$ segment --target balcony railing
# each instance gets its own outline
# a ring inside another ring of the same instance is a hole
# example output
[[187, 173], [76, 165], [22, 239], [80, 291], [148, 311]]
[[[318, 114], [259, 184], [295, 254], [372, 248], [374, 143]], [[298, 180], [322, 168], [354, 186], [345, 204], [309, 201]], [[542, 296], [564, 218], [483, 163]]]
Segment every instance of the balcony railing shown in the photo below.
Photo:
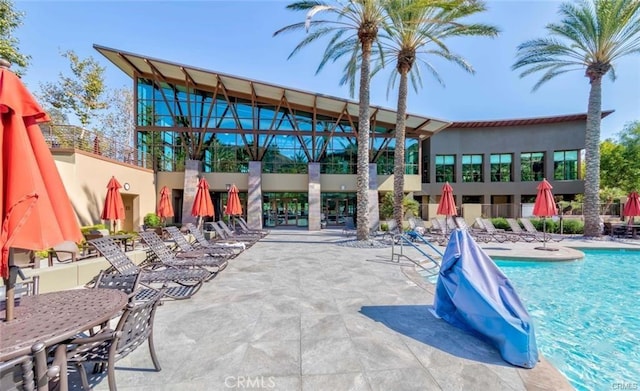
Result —
[[80, 128], [81, 127], [70, 125], [62, 125], [44, 124], [40, 126], [46, 141], [51, 149], [63, 148], [64, 149], [74, 149], [84, 151], [120, 162], [150, 169], [153, 169], [153, 160], [150, 154], [138, 151], [129, 143], [110, 137], [108, 137], [101, 133]]

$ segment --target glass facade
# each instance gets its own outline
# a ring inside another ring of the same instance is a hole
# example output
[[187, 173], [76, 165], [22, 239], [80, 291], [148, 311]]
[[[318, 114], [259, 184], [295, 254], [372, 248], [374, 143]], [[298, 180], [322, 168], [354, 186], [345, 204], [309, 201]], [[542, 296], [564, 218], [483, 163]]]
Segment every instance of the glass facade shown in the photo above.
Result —
[[308, 218], [309, 212], [308, 197], [307, 193], [288, 192], [284, 193], [264, 193], [262, 206], [263, 208], [263, 224], [265, 227], [288, 226], [297, 226], [304, 227], [308, 226]]
[[491, 182], [510, 182], [513, 180], [512, 173], [512, 154], [493, 154], [490, 156], [491, 176]]
[[575, 150], [569, 151], [554, 151], [554, 180], [578, 180], [578, 155], [579, 151]]
[[435, 158], [436, 180], [437, 183], [451, 182], [455, 182], [455, 169], [456, 155], [436, 155]]
[[528, 153], [521, 153], [521, 181], [541, 181], [544, 177], [544, 152], [532, 152]]
[[[262, 161], [263, 173], [307, 173], [309, 162], [319, 162], [323, 174], [355, 174], [357, 170], [357, 144], [355, 124], [345, 116], [333, 117], [291, 108], [286, 105], [273, 105], [195, 88], [188, 88], [183, 85], [136, 78], [137, 100], [136, 104], [137, 138], [138, 152], [151, 154], [155, 170], [161, 171], [182, 171], [186, 159], [202, 160], [204, 172], [248, 172], [248, 161]], [[370, 160], [377, 164], [379, 174], [392, 174], [395, 147], [394, 128], [377, 125], [371, 132]], [[418, 175], [419, 144], [417, 139], [406, 138], [406, 174]]]
[[483, 182], [483, 155], [462, 155], [462, 178], [463, 182]]

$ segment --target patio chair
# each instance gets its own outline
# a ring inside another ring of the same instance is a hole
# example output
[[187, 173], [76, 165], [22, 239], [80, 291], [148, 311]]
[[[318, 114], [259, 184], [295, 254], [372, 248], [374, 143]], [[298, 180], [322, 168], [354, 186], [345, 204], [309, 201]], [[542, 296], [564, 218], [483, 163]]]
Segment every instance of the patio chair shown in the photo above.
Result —
[[517, 221], [513, 218], [506, 218], [506, 220], [514, 234], [517, 235], [523, 240], [527, 242], [531, 242], [535, 240], [536, 240], [536, 235], [527, 232], [523, 230]]
[[115, 362], [125, 357], [143, 343], [148, 342], [149, 351], [156, 371], [160, 371], [161, 367], [156, 355], [153, 340], [153, 325], [156, 309], [164, 292], [164, 288], [155, 293], [149, 300], [143, 301], [130, 302], [127, 306], [114, 329], [104, 328], [92, 336], [72, 339], [59, 349], [66, 348], [67, 363], [75, 365], [80, 374], [82, 385], [85, 390], [90, 390], [89, 384], [84, 364], [89, 363], [103, 364], [98, 368], [104, 369], [106, 363], [107, 377], [110, 391], [116, 391]]
[[113, 267], [119, 273], [124, 275], [140, 273], [140, 283], [148, 286], [155, 283], [164, 285], [173, 284], [163, 291], [165, 296], [179, 300], [188, 298], [195, 294], [202, 286], [204, 282], [209, 276], [209, 272], [205, 270], [176, 268], [172, 266], [167, 266], [163, 269], [157, 269], [151, 270], [139, 267], [131, 260], [118, 244], [108, 237], [104, 237], [89, 241]]
[[548, 233], [550, 232], [545, 233], [538, 231], [533, 224], [528, 218], [520, 217], [520, 221], [527, 232], [535, 235], [538, 240], [542, 242], [551, 240], [557, 242], [563, 241], [564, 237], [557, 234]]
[[160, 236], [153, 232], [141, 232], [140, 236], [142, 240], [148, 247], [151, 252], [148, 256], [146, 262], [154, 266], [157, 261], [160, 265], [181, 268], [194, 268], [203, 270], [209, 273], [205, 281], [208, 281], [216, 276], [218, 272], [223, 270], [228, 265], [227, 258], [216, 258], [210, 257], [201, 252], [183, 253], [183, 257], [178, 257], [169, 249]]
[[[246, 243], [242, 242], [232, 241], [227, 241], [222, 238], [213, 240], [207, 240], [201, 231], [191, 223], [185, 224], [185, 228], [191, 235], [196, 241], [196, 245], [197, 247], [201, 246], [205, 247], [213, 245], [229, 247], [235, 250], [239, 250], [244, 251], [248, 247]], [[213, 228], [214, 228], [211, 223], [207, 223]]]
[[[3, 391], [15, 391], [30, 390], [47, 391], [51, 389], [56, 389], [60, 391], [67, 391], [66, 372], [66, 361], [64, 356], [56, 357], [50, 366], [48, 366], [45, 348], [45, 344], [41, 342], [37, 342], [31, 348], [31, 353], [6, 361], [0, 363], [0, 386]], [[63, 375], [66, 379], [61, 379]]]
[[67, 263], [79, 261], [85, 259], [97, 257], [97, 253], [92, 253], [88, 251], [88, 248], [83, 248], [82, 252], [76, 243], [72, 241], [65, 241], [48, 250], [48, 263], [49, 267], [53, 266], [55, 260], [59, 263]]
[[181, 254], [199, 254], [228, 259], [235, 257], [243, 250], [239, 249], [217, 244], [209, 244], [205, 246], [201, 245], [194, 245], [189, 242], [178, 228], [174, 226], [165, 227], [165, 231], [169, 236], [169, 238], [175, 242], [175, 248], [173, 249], [178, 251], [178, 257]]

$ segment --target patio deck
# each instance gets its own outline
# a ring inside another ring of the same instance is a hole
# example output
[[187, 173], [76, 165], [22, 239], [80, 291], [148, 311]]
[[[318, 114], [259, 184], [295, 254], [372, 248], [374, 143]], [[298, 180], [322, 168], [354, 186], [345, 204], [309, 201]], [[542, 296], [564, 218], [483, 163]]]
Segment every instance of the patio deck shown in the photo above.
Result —
[[[225, 271], [205, 286], [190, 301], [165, 301], [156, 314], [154, 333], [156, 349], [163, 370], [155, 373], [145, 344], [115, 365], [119, 390], [222, 390], [229, 389], [324, 390], [572, 390], [567, 380], [544, 359], [531, 371], [507, 365], [494, 348], [432, 316], [428, 309], [433, 303], [433, 286], [415, 281], [415, 268], [384, 262], [390, 255], [391, 249], [360, 249], [340, 246], [336, 243], [345, 240], [338, 230], [311, 232], [299, 230], [277, 230], [232, 261]], [[483, 246], [490, 252], [527, 255], [536, 244], [489, 243]], [[108, 390], [106, 379], [92, 375], [96, 390]], [[569, 239], [553, 246], [573, 246]], [[577, 243], [575, 247], [601, 244]], [[543, 252], [553, 256], [556, 252]]]

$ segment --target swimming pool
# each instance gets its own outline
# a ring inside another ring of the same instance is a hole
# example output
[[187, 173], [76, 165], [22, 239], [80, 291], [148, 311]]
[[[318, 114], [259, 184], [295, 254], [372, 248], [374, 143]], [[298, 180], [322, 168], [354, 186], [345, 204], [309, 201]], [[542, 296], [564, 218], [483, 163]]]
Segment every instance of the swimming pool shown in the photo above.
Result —
[[640, 252], [617, 250], [583, 250], [586, 255], [585, 259], [577, 262], [530, 262], [497, 260], [497, 264], [510, 279], [534, 320], [538, 348], [545, 357], [566, 376], [577, 390], [640, 390]]

